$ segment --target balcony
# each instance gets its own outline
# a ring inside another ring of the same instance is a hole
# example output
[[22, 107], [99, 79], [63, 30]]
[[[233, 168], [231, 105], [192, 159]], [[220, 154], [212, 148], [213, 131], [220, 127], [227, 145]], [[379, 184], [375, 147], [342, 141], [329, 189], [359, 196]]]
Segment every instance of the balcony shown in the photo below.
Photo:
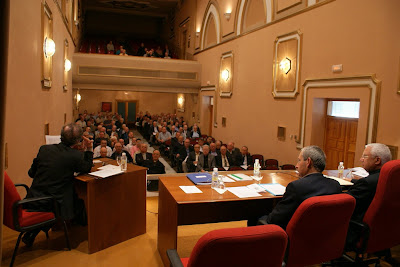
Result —
[[73, 84], [73, 88], [103, 90], [118, 90], [141, 91], [183, 93], [197, 93], [200, 87], [201, 64], [195, 61], [171, 59], [153, 58], [129, 56], [123, 56], [100, 54], [75, 53], [73, 59], [72, 78]]

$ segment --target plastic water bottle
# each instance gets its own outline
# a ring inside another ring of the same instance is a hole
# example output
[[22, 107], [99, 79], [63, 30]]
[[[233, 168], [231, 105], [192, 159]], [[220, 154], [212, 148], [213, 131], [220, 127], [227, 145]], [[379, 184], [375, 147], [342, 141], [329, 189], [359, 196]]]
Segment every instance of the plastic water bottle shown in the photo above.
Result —
[[259, 161], [259, 159], [255, 159], [254, 166], [253, 175], [254, 177], [259, 178], [260, 176], [260, 171], [261, 167]]
[[340, 162], [338, 168], [338, 178], [343, 178], [344, 167], [343, 162]]
[[218, 168], [213, 168], [212, 179], [211, 188], [217, 188], [218, 186]]
[[121, 163], [121, 171], [127, 171], [127, 157], [125, 151], [123, 154], [122, 152]]

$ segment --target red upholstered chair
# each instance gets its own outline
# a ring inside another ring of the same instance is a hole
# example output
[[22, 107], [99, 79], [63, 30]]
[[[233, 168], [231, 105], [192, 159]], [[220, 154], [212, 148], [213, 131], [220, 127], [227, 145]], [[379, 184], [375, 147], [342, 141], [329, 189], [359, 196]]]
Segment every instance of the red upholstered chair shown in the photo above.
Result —
[[264, 164], [265, 168], [263, 169], [268, 170], [279, 170], [279, 167], [278, 160], [274, 159], [266, 159]]
[[[16, 189], [16, 186], [23, 186], [28, 191], [29, 187], [24, 184], [14, 184], [5, 171], [4, 176], [4, 217], [3, 224], [8, 227], [19, 232], [19, 234], [10, 265], [13, 266], [21, 238], [24, 233], [33, 230], [40, 229], [44, 227], [50, 227], [55, 224], [57, 219], [53, 212], [29, 212], [21, 206], [24, 204], [44, 200], [53, 200], [55, 205], [56, 203], [52, 197], [43, 197], [26, 199], [22, 200]], [[66, 226], [64, 221], [64, 228], [67, 245], [70, 251], [70, 246]], [[48, 238], [48, 234], [46, 231], [46, 235]]]
[[306, 266], [320, 263], [338, 258], [342, 255], [344, 248], [349, 222], [355, 207], [356, 202], [354, 198], [347, 194], [336, 194], [334, 195], [318, 196], [309, 198], [302, 202], [292, 217], [287, 226], [286, 231], [288, 235], [289, 243], [286, 253], [286, 267], [299, 266]]
[[285, 164], [281, 166], [281, 169], [284, 170], [296, 170], [296, 169], [295, 165], [289, 164]]
[[233, 166], [229, 168], [229, 171], [241, 171], [244, 169], [242, 168], [237, 166]]
[[[380, 258], [370, 259], [365, 260], [363, 257], [365, 253], [371, 254], [374, 253], [382, 256], [386, 256], [386, 261], [392, 261], [390, 253], [390, 248], [400, 244], [400, 229], [399, 231], [400, 220], [400, 160], [393, 160], [383, 165], [380, 174], [375, 195], [369, 207], [364, 216], [362, 224], [351, 221], [351, 223], [359, 226], [363, 233], [356, 247], [356, 257], [351, 259], [358, 263], [365, 261], [364, 264], [368, 264], [372, 262], [379, 264]], [[397, 262], [397, 263], [392, 266], [399, 266]], [[350, 257], [346, 255], [349, 260]]]
[[285, 249], [287, 244], [287, 235], [279, 226], [273, 225], [265, 225], [261, 226], [247, 227], [214, 230], [202, 236], [196, 244], [189, 258], [184, 258], [180, 259], [176, 250], [168, 250], [167, 254], [173, 267], [179, 266], [192, 267], [203, 267], [240, 266], [255, 266], [260, 267], [264, 266], [273, 267], [281, 267]]
[[264, 165], [264, 159], [263, 155], [259, 154], [253, 154], [252, 157], [254, 163], [255, 161], [255, 159], [259, 159], [260, 165], [262, 168]]

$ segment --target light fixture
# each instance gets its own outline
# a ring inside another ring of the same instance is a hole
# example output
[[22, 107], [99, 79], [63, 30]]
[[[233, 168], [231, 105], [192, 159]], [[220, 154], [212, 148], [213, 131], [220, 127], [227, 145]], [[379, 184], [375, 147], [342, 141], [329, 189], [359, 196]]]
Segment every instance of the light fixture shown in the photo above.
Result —
[[64, 67], [64, 68], [66, 72], [70, 71], [72, 65], [71, 64], [70, 60], [66, 59], [65, 58]]
[[199, 37], [200, 35], [200, 31], [197, 31], [196, 33], [196, 37]]
[[228, 80], [230, 77], [229, 71], [228, 69], [224, 69], [221, 74], [221, 76], [223, 80], [228, 81]]
[[229, 20], [231, 16], [231, 11], [227, 11], [229, 12], [224, 13], [225, 18], [229, 21]]
[[81, 96], [80, 93], [77, 93], [76, 96], [76, 100], [78, 104], [81, 100]]
[[53, 56], [55, 52], [55, 45], [54, 41], [50, 38], [46, 37], [44, 42], [43, 49], [44, 53], [46, 58]]
[[291, 69], [291, 61], [287, 56], [286, 58], [282, 60], [279, 64], [280, 69], [286, 74], [288, 74]]
[[182, 96], [178, 98], [178, 104], [181, 105], [183, 104], [183, 97]]

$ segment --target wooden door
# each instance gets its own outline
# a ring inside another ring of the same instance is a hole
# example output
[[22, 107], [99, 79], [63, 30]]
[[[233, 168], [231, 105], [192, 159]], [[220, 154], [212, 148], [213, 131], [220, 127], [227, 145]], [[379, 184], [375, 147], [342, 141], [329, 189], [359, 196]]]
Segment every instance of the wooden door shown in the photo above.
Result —
[[345, 168], [350, 168], [354, 167], [355, 152], [356, 146], [357, 133], [358, 119], [342, 118], [337, 117], [327, 116], [325, 134], [325, 139], [324, 150], [327, 156], [326, 169], [337, 169], [339, 162], [343, 161]]

